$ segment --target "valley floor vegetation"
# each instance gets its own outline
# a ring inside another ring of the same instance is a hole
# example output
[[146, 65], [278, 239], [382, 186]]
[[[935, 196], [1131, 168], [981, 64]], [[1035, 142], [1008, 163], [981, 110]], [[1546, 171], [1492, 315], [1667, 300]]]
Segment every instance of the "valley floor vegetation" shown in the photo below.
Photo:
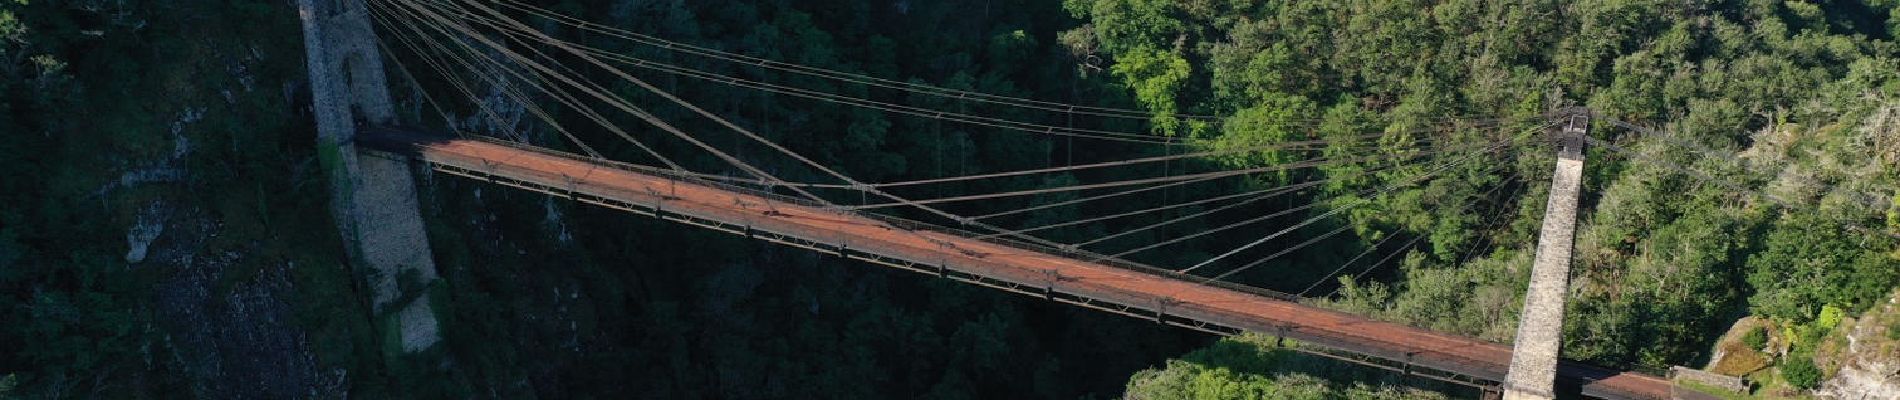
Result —
[[[0, 262], [0, 398], [177, 397], [450, 397], [563, 398], [636, 394], [653, 398], [1448, 398], [1474, 394], [1298, 355], [1251, 336], [1218, 339], [1137, 320], [936, 280], [446, 176], [421, 175], [422, 201], [442, 280], [418, 293], [437, 297], [445, 341], [425, 354], [386, 356], [368, 310], [363, 274], [344, 261], [315, 156], [299, 26], [292, 2], [276, 0], [0, 0]], [[1560, 106], [1584, 106], [1657, 132], [1594, 125], [1592, 135], [1627, 151], [1591, 147], [1563, 354], [1593, 363], [1650, 370], [1708, 363], [1722, 335], [1743, 316], [1773, 327], [1735, 339], [1759, 353], [1773, 389], [1799, 394], [1836, 374], [1828, 332], [1884, 302], [1900, 283], [1900, 1], [1370, 0], [761, 1], [561, 0], [534, 4], [628, 30], [775, 60], [982, 93], [1150, 111], [1144, 119], [1089, 118], [889, 92], [612, 41], [543, 20], [529, 20], [549, 33], [614, 51], [762, 81], [1015, 120], [1177, 137], [1214, 149], [1328, 138], [1328, 158], [1412, 151], [1421, 138], [1447, 150], [1536, 141], [1527, 121]], [[1244, 284], [1320, 296], [1329, 308], [1504, 342], [1513, 334], [1553, 158], [1547, 147], [1528, 145], [1446, 171], [1447, 178], [1361, 198], [1418, 172], [1419, 165], [1340, 165], [1169, 190], [1138, 200], [1019, 214], [1005, 224], [1058, 222], [1317, 178], [1345, 177], [1249, 212], [1266, 213], [1312, 203], [1359, 206], [1298, 236], [1344, 227], [1350, 232], [1230, 278]], [[867, 181], [917, 179], [1164, 155], [1162, 149], [1010, 133], [655, 74], [653, 80], [792, 149]], [[468, 111], [444, 120], [418, 93], [445, 93], [443, 79], [390, 74], [406, 122], [521, 135], [533, 144], [564, 148], [545, 126], [489, 124]], [[1151, 171], [1110, 171], [939, 185], [914, 195], [927, 197], [1142, 176]], [[1239, 233], [1137, 257], [1156, 265], [1188, 265], [1258, 237]], [[1272, 152], [1166, 164], [1171, 173], [1281, 164], [1297, 158]], [[719, 133], [708, 139], [798, 182], [818, 175]], [[1048, 231], [1049, 239], [1072, 243], [1157, 221], [1127, 218]], [[1102, 243], [1123, 249], [1208, 229], [1216, 220], [1175, 224]], [[1397, 257], [1338, 278], [1328, 272], [1370, 248]], [[975, 204], [962, 211], [985, 213], [1074, 198], [1052, 195]], [[1516, 120], [1509, 128], [1445, 127], [1447, 118]], [[684, 109], [655, 109], [666, 120], [690, 119]], [[706, 155], [681, 162], [705, 168], [718, 162]], [[632, 157], [631, 146], [608, 146], [604, 153]], [[682, 128], [720, 132], [701, 120]]]

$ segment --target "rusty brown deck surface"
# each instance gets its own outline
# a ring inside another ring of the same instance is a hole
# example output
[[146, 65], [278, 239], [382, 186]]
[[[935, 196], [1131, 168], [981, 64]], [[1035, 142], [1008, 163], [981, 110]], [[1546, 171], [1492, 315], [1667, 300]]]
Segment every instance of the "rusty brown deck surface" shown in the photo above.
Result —
[[[1248, 331], [1279, 335], [1331, 350], [1378, 359], [1413, 372], [1435, 370], [1443, 378], [1465, 379], [1473, 382], [1499, 382], [1504, 378], [1511, 358], [1509, 345], [1386, 322], [1303, 304], [1271, 294], [1229, 286], [1205, 285], [1186, 276], [1085, 259], [945, 230], [895, 223], [890, 220], [797, 203], [763, 193], [612, 163], [541, 149], [477, 139], [427, 139], [394, 131], [372, 132], [362, 140], [365, 144], [419, 159], [442, 171], [714, 228], [781, 243], [843, 254], [853, 258], [936, 274], [966, 276], [973, 282], [1218, 333]], [[1702, 398], [1700, 393], [1671, 394], [1676, 388], [1663, 378], [1639, 373], [1618, 371], [1567, 361], [1559, 367], [1558, 376], [1593, 397], [1620, 399]]]

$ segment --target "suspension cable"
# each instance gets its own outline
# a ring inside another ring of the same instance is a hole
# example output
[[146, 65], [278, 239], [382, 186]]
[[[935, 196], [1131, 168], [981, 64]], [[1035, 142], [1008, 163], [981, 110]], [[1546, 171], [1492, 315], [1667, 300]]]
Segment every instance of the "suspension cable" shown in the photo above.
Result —
[[[1510, 201], [1506, 200], [1498, 203], [1488, 212], [1480, 231], [1488, 234], [1481, 236], [1478, 243], [1474, 243], [1460, 252], [1457, 262], [1461, 265], [1467, 262], [1478, 248], [1492, 244], [1493, 240], [1489, 232], [1505, 220], [1503, 211]], [[1503, 199], [1512, 199], [1521, 194], [1528, 184], [1520, 183], [1517, 187], [1507, 194]], [[1480, 199], [1490, 198], [1493, 193], [1510, 183], [1507, 180], [1506, 184], [1502, 184], [1483, 195]]]
[[[1156, 177], [1024, 190], [996, 193], [979, 194], [856, 206], [846, 206], [847, 209], [858, 210], [941, 203], [968, 201], [1074, 191], [1190, 180], [1200, 178], [1214, 178], [1244, 175], [1265, 172], [1283, 171], [1315, 167], [1336, 163], [1343, 164], [1398, 158], [1396, 155], [1358, 157], [1340, 160], [1336, 159], [1318, 159], [1271, 166], [1183, 175]], [[1425, 151], [1431, 153], [1437, 151]]]
[[[434, 99], [422, 85], [421, 81], [411, 72], [406, 64], [398, 57], [398, 53], [385, 42], [377, 39], [376, 44], [383, 55], [394, 63], [397, 71], [401, 72], [404, 78], [409, 81], [421, 98], [422, 102], [427, 103], [439, 116], [447, 124], [454, 124], [454, 118], [443, 105]], [[458, 129], [452, 129], [454, 134], [465, 138], [469, 136], [468, 132]], [[442, 73], [442, 69], [435, 69], [438, 73]], [[411, 51], [419, 51], [411, 47]]]
[[[582, 51], [565, 45], [557, 40], [549, 43], [575, 54], [587, 62], [605, 69], [619, 77], [694, 113], [711, 120], [750, 139], [815, 169], [852, 184], [862, 186], [863, 183], [803, 156], [711, 112], [705, 110], [660, 88], [607, 65]], [[1003, 229], [920, 204], [913, 204], [919, 209], [946, 218], [998, 232]], [[867, 188], [863, 191], [899, 202], [910, 202], [904, 198], [873, 188]], [[505, 22], [517, 29], [533, 33], [545, 40], [553, 39], [544, 33], [530, 29], [516, 21], [508, 20]], [[501, 16], [500, 12], [469, 0], [462, 1], [492, 15]], [[1024, 240], [1045, 245], [1059, 245], [1059, 244], [1031, 236], [1017, 236]], [[802, 191], [794, 186], [787, 189]]]
[[1316, 288], [1329, 279], [1337, 275], [1361, 259], [1382, 247], [1385, 243], [1398, 236], [1394, 233], [1386, 236], [1371, 246], [1366, 248], [1356, 255], [1327, 274], [1323, 276], [1307, 287], [1294, 296], [1301, 297]]
[[[1085, 219], [1045, 225], [1006, 232], [1011, 234], [1032, 232], [1114, 219], [1124, 217], [1173, 209], [1188, 207], [1253, 195], [1259, 195], [1236, 204], [1246, 204], [1278, 195], [1293, 192], [1323, 183], [1315, 181], [1280, 187], [1262, 189], [1173, 204]], [[1005, 234], [997, 233], [978, 237], [985, 238]]]
[[[1326, 140], [1309, 140], [1222, 150], [1209, 151], [1171, 156], [1108, 162], [1094, 164], [989, 174], [899, 182], [868, 184], [873, 187], [887, 187], [970, 180], [998, 177], [1015, 176], [1039, 173], [1069, 171], [1093, 168], [1119, 166], [1170, 160], [1210, 156], [1275, 149], [1299, 149], [1294, 146], [1325, 144]], [[819, 184], [803, 183], [787, 183], [787, 185], [810, 187], [845, 188], [858, 188], [853, 185]], [[703, 178], [735, 181], [732, 178], [707, 174], [696, 174]], [[1351, 139], [1363, 139], [1379, 137], [1384, 134], [1367, 134], [1353, 137]], [[604, 125], [613, 128], [610, 124], [600, 121]], [[746, 182], [758, 182], [749, 180], [742, 180]], [[518, 37], [518, 33], [509, 35]], [[1422, 138], [1416, 142], [1428, 140]]]
[[[1078, 105], [1005, 96], [926, 85], [767, 59], [664, 39], [566, 15], [517, 0], [495, 0], [501, 6], [552, 20], [557, 23], [658, 48], [734, 63], [841, 81], [947, 98], [1074, 114], [1133, 119], [1149, 119], [1157, 117], [1196, 120], [1202, 120], [1214, 125], [1222, 124], [1220, 116], [1179, 113], [1157, 113], [1147, 110]], [[1447, 116], [1432, 118], [1437, 121], [1453, 123], [1464, 119], [1460, 117]], [[1320, 119], [1307, 119], [1309, 123]]]
[[[1075, 244], [1077, 246], [1088, 246], [1145, 231], [1156, 229], [1163, 227], [1246, 205], [1286, 193], [1274, 193], [1269, 195], [1239, 203], [1224, 206], [1170, 219], [1159, 223], [1149, 224], [1108, 235], [1101, 236], [1091, 240]], [[1324, 179], [1308, 183], [1315, 185], [1341, 179], [1340, 177], [1331, 177]], [[1309, 186], [1301, 186], [1301, 190]]]
[[[678, 42], [671, 41], [565, 15], [523, 2], [508, 0], [499, 0], [502, 6], [550, 19], [556, 22], [601, 34], [651, 46], [724, 61], [823, 78], [927, 95], [1049, 111], [1118, 118], [1143, 119], [1154, 117], [1155, 113], [1146, 110], [1078, 105], [1005, 96], [919, 84], [766, 59]], [[1164, 114], [1160, 116], [1199, 120], [1220, 120], [1219, 116], [1184, 114]]]
[[1017, 209], [975, 216], [971, 219], [980, 220], [1042, 210], [1051, 208], [1067, 206], [1083, 203], [1109, 199], [1118, 197], [1191, 184], [1209, 181], [1225, 177], [1217, 176], [1213, 177], [1184, 180], [1177, 182], [1139, 188], [1099, 195], [1091, 196]]
[[863, 108], [980, 126], [1054, 135], [1149, 144], [1182, 145], [1181, 141], [1174, 138], [1122, 131], [1082, 128], [1043, 124], [932, 109], [794, 87], [741, 78], [658, 62], [584, 46], [577, 45], [605, 58], [615, 61], [619, 64], [736, 87], [751, 89]]
[[[674, 171], [685, 172], [685, 168], [646, 144], [607, 119], [592, 107], [576, 98], [557, 84], [548, 80], [545, 75], [520, 72], [501, 61], [497, 60], [465, 43], [452, 40], [465, 50], [491, 65], [497, 70], [515, 77], [548, 94], [560, 103], [569, 107], [608, 131], [628, 142]], [[498, 48], [496, 53], [518, 62], [525, 60], [523, 56]], [[464, 35], [479, 35], [463, 25], [460, 29]], [[558, 128], [559, 124], [555, 122], [544, 112], [536, 112]], [[450, 34], [438, 24], [430, 24], [445, 35]], [[581, 80], [597, 87], [598, 85], [583, 77]], [[555, 63], [554, 67], [566, 69], [563, 65]], [[552, 59], [536, 51], [543, 58]], [[575, 83], [576, 88], [586, 89]], [[426, 24], [430, 21], [420, 21]]]
[[[689, 68], [643, 59], [569, 41], [549, 38], [548, 42], [559, 41], [565, 46], [580, 49], [592, 55], [604, 58], [619, 64], [738, 87], [759, 90], [791, 96], [913, 116], [1024, 132], [1135, 143], [1184, 146], [1184, 142], [1176, 138], [1120, 131], [1078, 128], [1034, 123], [925, 108], [763, 82]], [[518, 31], [502, 31], [507, 35], [528, 35]], [[490, 20], [492, 25], [493, 17], [475, 17]]]
[[[1620, 127], [1660, 139], [1680, 147], [1684, 147], [1701, 154], [1703, 158], [1715, 159], [1744, 171], [1756, 172], [1755, 168], [1740, 164], [1740, 160], [1729, 157], [1723, 157], [1720, 152], [1705, 146], [1646, 127], [1617, 119], [1596, 115], [1595, 118], [1602, 119], [1614, 126]], [[1881, 208], [1880, 200], [1863, 191], [1852, 191], [1857, 198], [1853, 200], [1873, 208]], [[1877, 187], [1877, 189], [1900, 192], [1900, 190], [1892, 187]], [[1774, 201], [1792, 206], [1782, 200]]]
[[[564, 75], [560, 74], [533, 60], [524, 57], [507, 49], [505, 45], [497, 43], [483, 35], [472, 32], [471, 28], [457, 24], [432, 10], [401, 0], [387, 0], [394, 4], [400, 4], [413, 11], [418, 15], [434, 20], [470, 34], [470, 38], [479, 41], [500, 53], [542, 73], [556, 78], [610, 104], [700, 148], [741, 170], [767, 181], [781, 182], [776, 176], [752, 166], [689, 135], [663, 120], [640, 108], [618, 98], [600, 93], [604, 90], [593, 84], [583, 85]], [[788, 187], [788, 189], [822, 204], [829, 204], [823, 198], [796, 187]]]
[[[370, 3], [368, 9], [368, 15], [385, 26], [396, 39], [439, 75], [465, 97], [473, 100], [482, 115], [486, 116], [497, 129], [508, 128], [511, 132], [514, 124], [503, 122], [501, 116], [492, 109], [487, 102], [481, 101], [468, 84], [457, 75], [452, 73], [453, 68], [443, 66], [450, 61], [436, 58], [410, 40], [398, 26], [390, 22], [380, 11], [376, 4]], [[406, 74], [407, 69], [401, 62], [400, 58], [393, 54], [384, 41], [378, 40], [378, 46], [391, 53], [391, 57]], [[445, 122], [453, 123], [453, 118], [438, 105], [438, 110]], [[429, 98], [426, 90], [421, 90], [418, 80], [418, 88], [425, 98]], [[459, 129], [454, 131], [459, 135], [467, 134]], [[511, 136], [518, 137], [522, 134], [510, 132]], [[429, 48], [439, 50], [442, 48], [433, 46]], [[466, 62], [460, 65], [467, 66]]]
[[[572, 107], [577, 107], [570, 98], [538, 84], [504, 64], [463, 45], [463, 49], [470, 51], [470, 57], [466, 58], [414, 26], [402, 25], [415, 31], [418, 38], [456, 63], [472, 70], [480, 68], [472, 64], [482, 64], [499, 71], [506, 72], [540, 91], [557, 96], [557, 100]], [[594, 159], [605, 159], [603, 155], [573, 133], [540, 106], [516, 89], [514, 84], [505, 82], [500, 78], [488, 79], [500, 95], [519, 104]], [[400, 41], [422, 56], [431, 58], [397, 31], [393, 31], [397, 25], [383, 17], [379, 11], [388, 12], [380, 3], [365, 3], [371, 6], [371, 14], [390, 27]], [[489, 110], [488, 102], [474, 95], [471, 90], [463, 89], [463, 93], [485, 111]], [[459, 88], [463, 86], [452, 72], [440, 67], [437, 72], [459, 82], [454, 84]], [[649, 153], [670, 167], [678, 168], [677, 164], [656, 153]], [[518, 141], [526, 141], [524, 135], [516, 134], [513, 138]], [[490, 119], [498, 126], [505, 125], [498, 119]]]
[[1161, 185], [1149, 186], [1117, 192], [1068, 200], [989, 214], [973, 216], [972, 219], [980, 220], [1041, 210], [1112, 198], [1139, 193], [1196, 183], [1205, 182], [1226, 177], [1224, 176], [1202, 178], [1185, 180]]
[[[1328, 144], [1327, 140], [1307, 140], [1229, 149], [1223, 149], [1163, 156], [1159, 156], [1057, 167], [959, 176], [870, 184], [874, 187], [893, 187], [964, 181], [1048, 173], [1067, 172], [1100, 168], [1106, 168], [1185, 159], [1191, 159], [1263, 151], [1308, 151], [1324, 149], [1316, 146]], [[1382, 133], [1353, 136], [1357, 139], [1380, 137]], [[1411, 144], [1428, 143], [1433, 139], [1417, 139]]]
[[[1371, 201], [1370, 199], [1391, 192], [1401, 186], [1408, 186], [1418, 181], [1443, 171], [1455, 165], [1467, 162], [1470, 156], [1466, 156], [1466, 160], [1441, 164], [1438, 168], [1403, 182], [1390, 184], [1371, 196], [1358, 196], [1345, 205], [1333, 207], [1331, 210], [1292, 226], [1273, 233], [1242, 246], [1236, 248], [1179, 271], [1185, 273], [1197, 269], [1256, 246], [1293, 231]], [[1256, 266], [1272, 258], [1270, 257], [1246, 265], [1242, 267], [1216, 277], [1216, 279]], [[1490, 146], [1482, 153], [1486, 153], [1508, 146], [1509, 141]], [[1547, 128], [1549, 124], [1545, 126], [1533, 129]], [[1310, 241], [1294, 248], [1311, 243]]]
[[[1421, 242], [1425, 237], [1424, 235], [1415, 235], [1413, 238], [1379, 260], [1353, 276], [1352, 280], [1356, 282], [1379, 267], [1384, 265], [1392, 259], [1413, 249], [1415, 245]], [[1336, 287], [1327, 294], [1319, 297], [1326, 298], [1330, 298], [1345, 286], [1341, 285]]]

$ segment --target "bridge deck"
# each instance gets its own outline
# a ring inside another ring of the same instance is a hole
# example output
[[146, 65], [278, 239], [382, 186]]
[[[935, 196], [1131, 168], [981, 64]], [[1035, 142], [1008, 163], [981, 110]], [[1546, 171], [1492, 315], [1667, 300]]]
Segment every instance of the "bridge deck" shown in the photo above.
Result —
[[[981, 240], [964, 233], [909, 222], [832, 210], [744, 188], [670, 176], [664, 171], [602, 161], [541, 149], [484, 140], [432, 138], [383, 128], [365, 134], [360, 140], [366, 145], [419, 159], [442, 171], [767, 240], [991, 286], [1221, 334], [1250, 331], [1296, 339], [1322, 348], [1329, 355], [1438, 379], [1485, 385], [1503, 380], [1511, 358], [1509, 346], [1473, 338], [1444, 334], [1306, 305], [1284, 295], [1230, 285], [1204, 285], [1186, 275], [1110, 261], [1093, 261], [1057, 250], [994, 240]], [[1682, 398], [1667, 380], [1654, 376], [1566, 362], [1559, 367], [1558, 377], [1589, 396], [1614, 399], [1657, 399]]]

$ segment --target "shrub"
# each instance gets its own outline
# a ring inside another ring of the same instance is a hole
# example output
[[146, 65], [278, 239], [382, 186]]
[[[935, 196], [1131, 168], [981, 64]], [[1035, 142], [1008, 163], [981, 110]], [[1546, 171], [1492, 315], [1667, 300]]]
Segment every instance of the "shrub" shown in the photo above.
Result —
[[1811, 355], [1806, 352], [1792, 354], [1785, 360], [1781, 370], [1783, 376], [1790, 385], [1802, 389], [1811, 389], [1818, 386], [1821, 380], [1821, 371], [1814, 365]]
[[1825, 332], [1838, 326], [1838, 325], [1844, 317], [1844, 312], [1841, 308], [1831, 305], [1824, 305], [1817, 316], [1815, 322], [1817, 330]]
[[1766, 347], [1767, 341], [1767, 334], [1765, 328], [1755, 328], [1749, 330], [1741, 339], [1743, 343], [1750, 349], [1759, 351]]

